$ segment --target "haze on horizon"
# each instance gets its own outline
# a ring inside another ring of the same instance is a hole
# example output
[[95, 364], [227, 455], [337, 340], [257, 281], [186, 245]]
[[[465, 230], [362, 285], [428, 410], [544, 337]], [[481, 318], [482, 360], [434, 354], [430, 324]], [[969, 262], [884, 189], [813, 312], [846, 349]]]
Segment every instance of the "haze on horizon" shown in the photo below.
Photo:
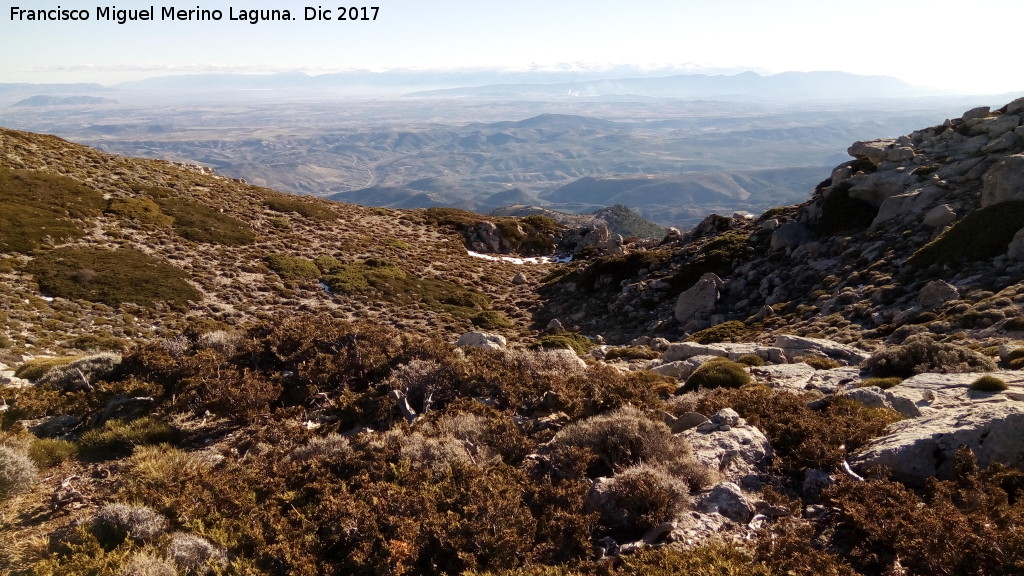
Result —
[[[198, 7], [223, 10], [225, 18], [218, 22], [160, 22], [160, 8], [177, 4], [129, 0], [117, 3], [122, 10], [155, 7], [157, 21], [120, 23], [95, 20], [96, 4], [77, 1], [71, 7], [91, 10], [90, 22], [37, 22], [13, 21], [9, 2], [0, 16], [0, 33], [5, 39], [5, 54], [0, 59], [0, 82], [47, 83], [93, 82], [107, 84], [171, 74], [220, 72], [253, 73], [301, 71], [312, 75], [356, 69], [597, 69], [619, 66], [715, 72], [753, 70], [763, 73], [824, 70], [896, 77], [911, 84], [957, 93], [992, 94], [1024, 89], [1024, 77], [1007, 69], [1005, 55], [1017, 52], [1017, 36], [999, 31], [993, 23], [1024, 21], [1024, 2], [997, 0], [966, 5], [945, 0], [866, 0], [856, 4], [802, 0], [709, 2], [654, 0], [629, 4], [607, 0], [520, 1], [515, 3], [469, 3], [455, 1], [380, 0], [367, 4], [381, 7], [376, 22], [304, 21], [303, 6], [287, 0], [205, 1]], [[290, 9], [294, 21], [249, 23], [227, 20], [230, 9]], [[61, 4], [32, 0], [32, 8], [54, 8]]]

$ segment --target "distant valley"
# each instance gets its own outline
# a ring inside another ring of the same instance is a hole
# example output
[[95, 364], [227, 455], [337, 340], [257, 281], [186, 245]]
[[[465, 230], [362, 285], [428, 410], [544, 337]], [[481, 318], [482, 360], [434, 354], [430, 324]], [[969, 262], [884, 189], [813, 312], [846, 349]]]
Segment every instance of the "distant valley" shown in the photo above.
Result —
[[[962, 108], [961, 99], [926, 97], [891, 79], [825, 73], [761, 76], [751, 72], [733, 76], [686, 75], [657, 78], [602, 78], [548, 74], [545, 82], [528, 83], [528, 75], [507, 76], [512, 83], [494, 83], [500, 76], [353, 75], [191, 76], [161, 78], [111, 87], [88, 85], [0, 85], [0, 125], [57, 135], [119, 154], [203, 164], [223, 175], [283, 191], [372, 206], [399, 208], [452, 206], [484, 213], [510, 205], [525, 205], [581, 214], [616, 204], [625, 205], [661, 226], [691, 227], [709, 213], [755, 212], [805, 200], [825, 172], [846, 158], [842, 151], [854, 140], [904, 133], [918, 125], [938, 123]], [[339, 93], [369, 84], [392, 92], [387, 98], [369, 99]], [[855, 103], [836, 99], [843, 91], [868, 95]], [[476, 80], [479, 87], [459, 87], [456, 83]]]

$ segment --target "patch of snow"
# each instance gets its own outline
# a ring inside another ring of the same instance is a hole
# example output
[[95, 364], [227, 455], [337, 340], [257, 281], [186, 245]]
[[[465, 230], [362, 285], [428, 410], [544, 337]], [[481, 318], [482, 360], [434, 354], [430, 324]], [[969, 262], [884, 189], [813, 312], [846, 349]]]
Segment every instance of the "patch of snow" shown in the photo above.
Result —
[[470, 251], [466, 250], [470, 256], [487, 260], [508, 262], [516, 264], [539, 264], [562, 263], [567, 263], [572, 261], [572, 254], [557, 255], [553, 256], [533, 257], [528, 258], [507, 256], [498, 256]]

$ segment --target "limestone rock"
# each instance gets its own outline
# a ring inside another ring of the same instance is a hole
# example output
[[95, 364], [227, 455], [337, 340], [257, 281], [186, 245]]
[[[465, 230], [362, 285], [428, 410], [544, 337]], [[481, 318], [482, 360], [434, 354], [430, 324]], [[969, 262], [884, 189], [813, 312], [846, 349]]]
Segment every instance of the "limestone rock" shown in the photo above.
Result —
[[1024, 261], [1024, 227], [1016, 233], [1008, 246], [1008, 250], [1007, 254], [1010, 259], [1014, 261], [1020, 262]]
[[697, 356], [692, 356], [682, 360], [675, 360], [656, 365], [647, 369], [653, 372], [682, 380], [687, 378], [701, 365], [705, 362], [716, 357], [709, 355], [699, 355]]
[[791, 362], [796, 358], [804, 356], [814, 356], [830, 358], [849, 364], [859, 364], [868, 358], [869, 354], [854, 347], [825, 339], [811, 338], [792, 335], [780, 335], [775, 342], [775, 346], [782, 349], [786, 358]]
[[924, 224], [931, 227], [936, 228], [947, 226], [956, 221], [956, 214], [952, 207], [948, 204], [943, 204], [933, 208], [926, 213], [923, 220]]
[[907, 190], [908, 185], [911, 181], [911, 176], [909, 172], [899, 169], [892, 171], [883, 171], [855, 176], [849, 180], [853, 185], [849, 192], [850, 197], [862, 200], [876, 207], [880, 207], [886, 198], [903, 193]]
[[672, 361], [684, 360], [695, 357], [724, 357], [732, 360], [736, 360], [745, 355], [756, 355], [770, 362], [777, 363], [785, 362], [782, 350], [778, 348], [768, 347], [747, 343], [722, 343], [702, 344], [694, 342], [680, 342], [670, 344], [663, 354], [663, 360], [671, 362]]
[[728, 480], [744, 485], [743, 479], [757, 476], [772, 457], [772, 449], [769, 442], [762, 432], [755, 427], [749, 425], [741, 418], [734, 419], [723, 416], [722, 420], [731, 420], [734, 424], [720, 424], [709, 422], [684, 432], [683, 436], [691, 443], [696, 458], [705, 464], [720, 471]]
[[797, 222], [791, 222], [778, 227], [773, 233], [771, 239], [771, 249], [775, 251], [790, 248], [795, 248], [813, 239], [815, 235], [808, 228], [801, 223]]
[[475, 347], [487, 349], [502, 349], [506, 347], [507, 343], [505, 336], [495, 334], [475, 331], [466, 333], [460, 336], [456, 342], [456, 346], [461, 347]]
[[918, 294], [917, 301], [922, 305], [929, 308], [938, 306], [948, 301], [958, 299], [960, 296], [959, 290], [954, 286], [942, 280], [935, 280], [925, 285]]
[[695, 412], [687, 412], [677, 417], [675, 417], [670, 414], [666, 414], [665, 421], [674, 435], [699, 426], [704, 423], [709, 421], [707, 417]]
[[708, 326], [711, 315], [720, 296], [720, 291], [725, 284], [716, 274], [706, 273], [691, 287], [679, 296], [675, 306], [674, 316], [683, 326], [685, 330], [691, 330], [700, 329]]
[[709, 514], [717, 513], [735, 522], [745, 524], [750, 521], [754, 514], [754, 508], [748, 500], [740, 487], [732, 482], [724, 482], [715, 486], [707, 493], [701, 496], [695, 503], [697, 510]]
[[1024, 463], [1024, 443], [1020, 442], [1021, 430], [1024, 430], [1024, 403], [1007, 402], [1000, 404], [988, 404], [977, 406], [963, 406], [933, 415], [899, 422], [891, 426], [887, 435], [874, 441], [856, 454], [850, 463], [857, 469], [862, 470], [879, 465], [887, 466], [892, 472], [895, 479], [913, 486], [922, 486], [928, 477], [952, 478], [954, 453], [959, 446], [966, 446], [973, 450], [980, 466], [984, 467], [997, 462], [1019, 467]]
[[1024, 154], [1018, 154], [1005, 157], [990, 168], [982, 177], [983, 185], [981, 200], [981, 206], [985, 207], [1011, 200], [1024, 200]]
[[986, 106], [980, 106], [967, 111], [961, 117], [964, 122], [979, 118], [983, 118], [990, 113], [990, 107]]
[[805, 363], [796, 363], [792, 364], [785, 364], [751, 367], [750, 372], [757, 382], [766, 384], [773, 388], [782, 388], [796, 390], [802, 390], [807, 387], [816, 372], [814, 368]]

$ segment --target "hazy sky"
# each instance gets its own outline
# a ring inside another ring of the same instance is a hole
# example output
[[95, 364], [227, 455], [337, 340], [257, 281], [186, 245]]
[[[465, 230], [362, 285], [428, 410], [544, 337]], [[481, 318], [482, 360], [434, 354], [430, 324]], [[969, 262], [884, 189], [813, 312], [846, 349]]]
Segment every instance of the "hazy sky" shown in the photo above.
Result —
[[[304, 21], [304, 4], [293, 0], [192, 0], [191, 4], [162, 0], [116, 2], [117, 9], [154, 8], [156, 21], [119, 23], [97, 20], [97, 7], [114, 6], [97, 0], [3, 0], [0, 16], [0, 82], [99, 82], [104, 84], [171, 73], [304, 71], [313, 74], [350, 69], [496, 67], [552, 67], [558, 65], [689, 65], [754, 68], [769, 72], [827, 70], [894, 76], [915, 84], [971, 93], [992, 93], [1024, 89], [1024, 73], [1015, 63], [1020, 52], [1020, 27], [1024, 20], [1024, 0], [957, 2], [945, 0], [568, 0], [463, 1], [447, 0], [373, 0], [363, 5], [380, 6], [376, 22]], [[36, 22], [12, 20], [11, 8], [85, 9], [91, 18], [85, 22]], [[159, 21], [162, 7], [220, 9], [224, 19], [218, 22]], [[289, 9], [295, 21], [250, 23], [228, 20], [231, 6], [237, 11], [252, 9]], [[337, 16], [337, 4], [319, 4]]]

